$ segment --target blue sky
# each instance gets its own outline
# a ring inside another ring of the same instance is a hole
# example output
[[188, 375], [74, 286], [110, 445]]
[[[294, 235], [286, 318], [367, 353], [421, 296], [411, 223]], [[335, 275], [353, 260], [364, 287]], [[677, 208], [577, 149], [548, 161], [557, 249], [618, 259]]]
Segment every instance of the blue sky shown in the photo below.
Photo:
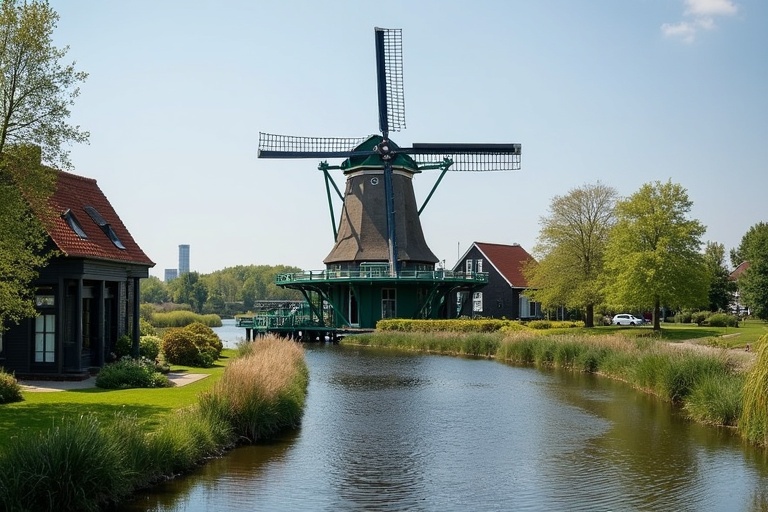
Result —
[[[406, 129], [390, 135], [401, 147], [416, 142], [520, 142], [523, 148], [522, 171], [447, 174], [421, 217], [430, 249], [451, 267], [472, 242], [519, 243], [530, 252], [553, 197], [598, 180], [627, 197], [647, 182], [672, 180], [686, 188], [694, 204], [691, 214], [708, 228], [704, 238], [735, 248], [749, 227], [768, 218], [768, 3], [763, 0], [660, 0], [392, 1], [386, 2], [316, 1], [50, 0], [60, 17], [54, 43], [69, 46], [68, 60], [89, 74], [70, 119], [91, 133], [90, 144], [71, 148], [74, 172], [97, 179], [137, 242], [157, 264], [150, 274], [162, 277], [164, 268], [177, 268], [178, 244], [191, 244], [191, 270], [207, 273], [233, 265], [284, 264], [318, 270], [334, 243], [322, 176], [314, 160], [281, 161], [257, 159], [258, 131], [305, 136], [365, 136], [378, 132], [373, 27], [403, 28]], [[426, 171], [414, 180], [418, 203], [422, 202], [438, 175]]]

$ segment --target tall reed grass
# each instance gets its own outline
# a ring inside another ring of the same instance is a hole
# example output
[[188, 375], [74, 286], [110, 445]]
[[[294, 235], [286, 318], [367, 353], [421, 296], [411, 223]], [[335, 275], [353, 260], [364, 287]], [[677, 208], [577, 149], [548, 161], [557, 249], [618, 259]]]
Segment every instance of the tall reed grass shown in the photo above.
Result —
[[210, 392], [203, 395], [200, 400], [201, 409], [206, 415], [222, 419], [231, 424], [237, 435], [251, 442], [271, 437], [278, 431], [298, 426], [302, 416], [309, 376], [302, 347], [297, 343], [269, 334], [252, 343], [241, 344], [239, 356], [228, 365], [222, 377]]
[[741, 408], [740, 384], [743, 379], [725, 350], [704, 352], [684, 349], [653, 338], [628, 338], [618, 335], [594, 336], [572, 335], [541, 336], [531, 331], [517, 331], [506, 333], [474, 333], [470, 334], [443, 332], [436, 333], [400, 332], [387, 331], [348, 337], [344, 343], [464, 355], [492, 357], [500, 361], [546, 368], [561, 368], [596, 373], [627, 382], [634, 387], [656, 395], [665, 400], [681, 404], [692, 418], [711, 423], [733, 425]]
[[200, 396], [198, 405], [167, 416], [151, 433], [133, 416], [118, 415], [110, 421], [102, 422], [88, 415], [66, 419], [45, 433], [34, 436], [22, 436], [0, 453], [0, 510], [34, 512], [60, 510], [96, 511], [109, 504], [119, 502], [133, 491], [188, 470], [208, 458], [218, 455], [238, 442], [265, 439], [280, 430], [298, 425], [302, 416], [309, 376], [302, 346], [283, 339], [268, 337], [242, 347], [240, 356], [231, 362], [211, 392]]
[[215, 314], [198, 314], [191, 311], [181, 310], [175, 310], [167, 312], [153, 312], [150, 319], [150, 324], [154, 327], [159, 328], [184, 327], [196, 322], [200, 322], [209, 327], [219, 327], [223, 325], [220, 317]]
[[761, 446], [768, 446], [768, 335], [763, 335], [755, 345], [757, 349], [757, 360], [747, 374], [743, 388], [744, 399], [742, 411], [738, 426], [740, 433], [751, 442]]

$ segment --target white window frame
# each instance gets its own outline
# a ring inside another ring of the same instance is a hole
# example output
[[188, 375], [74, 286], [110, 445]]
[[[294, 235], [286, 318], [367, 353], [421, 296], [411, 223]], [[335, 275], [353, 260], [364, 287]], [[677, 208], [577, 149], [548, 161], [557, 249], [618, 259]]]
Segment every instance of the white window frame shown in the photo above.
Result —
[[465, 271], [467, 275], [471, 274], [473, 271], [473, 260], [471, 259], [467, 259], [465, 263]]
[[477, 273], [482, 273], [483, 271], [483, 261], [482, 259], [478, 259], [476, 263], [476, 269]]
[[35, 342], [34, 353], [34, 363], [55, 363], [56, 315], [51, 313], [41, 313], [35, 319], [35, 325], [34, 338]]
[[481, 292], [474, 292], [473, 297], [473, 313], [482, 312], [483, 310], [483, 293]]

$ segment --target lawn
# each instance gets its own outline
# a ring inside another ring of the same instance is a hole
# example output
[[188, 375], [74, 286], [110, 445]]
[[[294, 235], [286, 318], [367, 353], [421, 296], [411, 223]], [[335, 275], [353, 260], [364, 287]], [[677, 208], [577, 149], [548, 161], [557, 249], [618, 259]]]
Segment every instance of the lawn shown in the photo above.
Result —
[[153, 429], [163, 417], [175, 411], [196, 403], [199, 394], [211, 388], [221, 376], [227, 363], [236, 352], [231, 349], [225, 349], [220, 360], [212, 368], [193, 368], [173, 365], [172, 372], [187, 371], [195, 373], [205, 373], [211, 376], [181, 387], [145, 389], [107, 390], [98, 388], [52, 392], [23, 392], [24, 401], [8, 404], [0, 405], [0, 447], [20, 434], [48, 429], [66, 416], [93, 413], [103, 421], [109, 421], [117, 411], [133, 415], [149, 429]]

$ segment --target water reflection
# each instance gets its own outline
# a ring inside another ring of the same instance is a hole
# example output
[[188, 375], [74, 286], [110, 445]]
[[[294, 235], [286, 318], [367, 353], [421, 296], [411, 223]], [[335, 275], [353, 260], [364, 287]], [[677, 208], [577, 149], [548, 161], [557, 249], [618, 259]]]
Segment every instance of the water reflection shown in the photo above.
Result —
[[225, 458], [211, 462], [189, 478], [175, 480], [126, 510], [178, 511], [293, 510], [385, 510], [389, 511], [504, 510], [766, 510], [766, 463], [762, 453], [745, 446], [729, 432], [686, 422], [672, 406], [633, 391], [622, 384], [581, 374], [543, 372], [486, 361], [330, 346], [309, 346], [310, 388], [301, 430], [272, 444], [237, 449]]

